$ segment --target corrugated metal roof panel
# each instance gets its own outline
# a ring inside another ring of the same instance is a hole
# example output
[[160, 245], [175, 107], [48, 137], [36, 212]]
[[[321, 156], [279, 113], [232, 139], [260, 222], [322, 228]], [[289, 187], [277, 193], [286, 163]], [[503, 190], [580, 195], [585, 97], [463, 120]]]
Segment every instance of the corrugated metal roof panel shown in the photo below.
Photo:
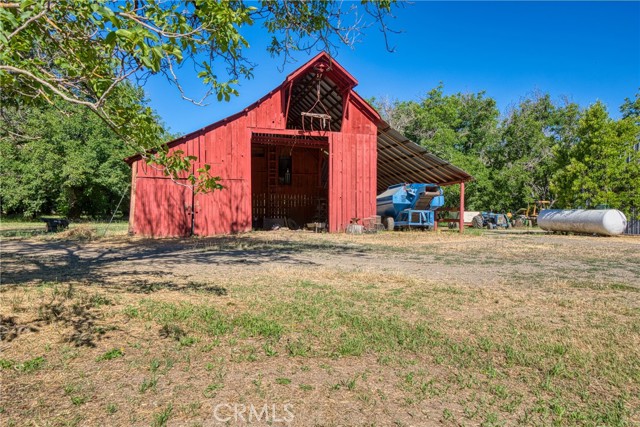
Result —
[[389, 186], [403, 182], [432, 183], [445, 186], [472, 180], [474, 178], [463, 170], [440, 158], [430, 153], [425, 149], [407, 138], [382, 120], [378, 126], [378, 135], [377, 139], [378, 149], [378, 173], [377, 188], [378, 192], [385, 190]]

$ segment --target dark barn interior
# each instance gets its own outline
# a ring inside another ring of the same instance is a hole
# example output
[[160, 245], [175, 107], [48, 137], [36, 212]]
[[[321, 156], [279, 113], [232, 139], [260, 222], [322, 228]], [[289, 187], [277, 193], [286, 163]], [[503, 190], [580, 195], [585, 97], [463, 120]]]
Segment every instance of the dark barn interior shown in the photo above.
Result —
[[254, 134], [252, 138], [251, 163], [252, 177], [252, 206], [253, 228], [270, 228], [274, 225], [296, 228], [312, 222], [326, 222], [328, 201], [328, 137], [316, 137], [272, 134]]

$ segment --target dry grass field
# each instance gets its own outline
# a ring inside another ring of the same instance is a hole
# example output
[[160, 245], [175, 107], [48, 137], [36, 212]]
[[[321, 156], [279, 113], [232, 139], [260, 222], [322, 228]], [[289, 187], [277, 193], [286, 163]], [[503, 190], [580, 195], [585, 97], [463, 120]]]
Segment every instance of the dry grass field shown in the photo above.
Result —
[[277, 231], [205, 239], [147, 240], [123, 236], [87, 239], [75, 232], [59, 237], [3, 238], [0, 295], [0, 426], [165, 426], [264, 425], [321, 426], [500, 426], [504, 425], [617, 426], [640, 425], [640, 239], [489, 232], [453, 233], [390, 232], [359, 236]]

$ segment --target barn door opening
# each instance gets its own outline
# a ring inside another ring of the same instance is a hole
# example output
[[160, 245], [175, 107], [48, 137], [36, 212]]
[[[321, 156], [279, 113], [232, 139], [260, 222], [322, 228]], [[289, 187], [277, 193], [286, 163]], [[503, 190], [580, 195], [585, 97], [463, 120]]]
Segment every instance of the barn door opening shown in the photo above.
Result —
[[252, 207], [253, 229], [271, 229], [275, 227], [301, 228], [310, 223], [319, 222], [327, 224], [328, 218], [328, 138], [293, 135], [273, 134], [253, 134], [251, 147], [252, 193]]

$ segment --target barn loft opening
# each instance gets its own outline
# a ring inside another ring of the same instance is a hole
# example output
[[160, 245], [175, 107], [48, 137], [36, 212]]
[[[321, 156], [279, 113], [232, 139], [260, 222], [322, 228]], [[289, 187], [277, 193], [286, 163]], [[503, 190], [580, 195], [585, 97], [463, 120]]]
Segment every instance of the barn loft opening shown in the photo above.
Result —
[[288, 101], [286, 129], [290, 129], [340, 132], [342, 124], [344, 109], [344, 93], [351, 87], [345, 82], [340, 82], [339, 75], [333, 71], [330, 65], [323, 63], [318, 63], [306, 73], [294, 80], [285, 93], [285, 97]]
[[254, 133], [251, 142], [251, 167], [253, 228], [270, 229], [274, 226], [296, 228], [312, 222], [327, 222], [329, 161], [328, 156], [328, 137], [275, 134]]

